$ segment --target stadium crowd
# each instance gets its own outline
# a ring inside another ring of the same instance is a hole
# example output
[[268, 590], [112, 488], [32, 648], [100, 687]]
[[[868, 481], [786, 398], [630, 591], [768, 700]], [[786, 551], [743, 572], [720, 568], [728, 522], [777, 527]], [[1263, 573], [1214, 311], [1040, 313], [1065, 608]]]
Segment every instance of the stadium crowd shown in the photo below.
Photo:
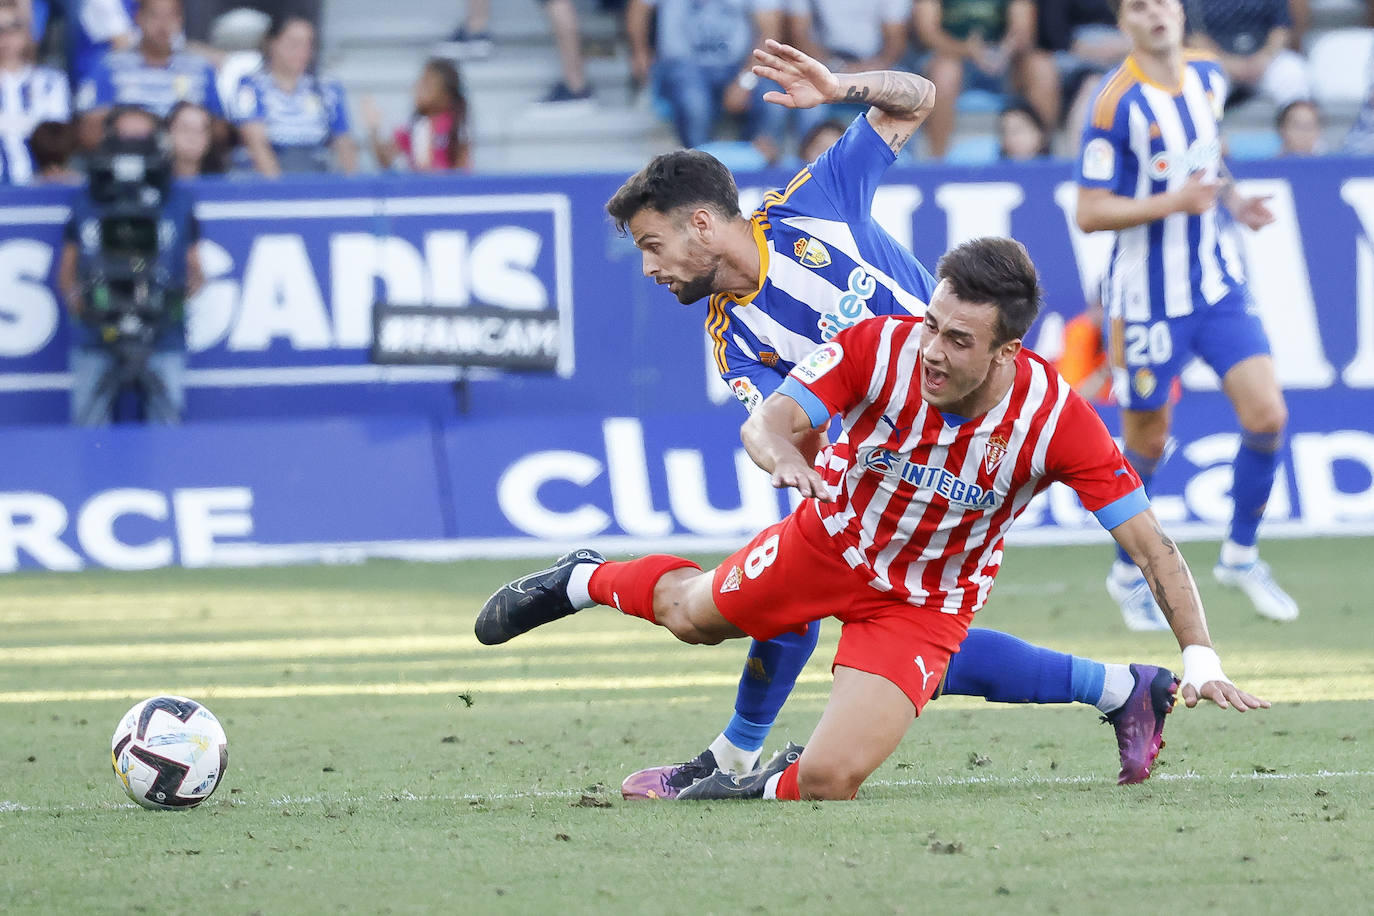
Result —
[[[134, 105], [162, 118], [187, 174], [275, 175], [304, 172], [354, 173], [362, 169], [471, 170], [473, 135], [462, 63], [501, 53], [490, 27], [490, 0], [467, 0], [458, 27], [429, 60], [418, 60], [409, 122], [392, 126], [371, 98], [348, 99], [342, 85], [316, 64], [322, 4], [310, 0], [0, 0], [0, 183], [71, 182], [80, 173], [82, 154], [96, 147], [111, 107]], [[916, 159], [970, 162], [1073, 156], [1088, 98], [1128, 49], [1104, 0], [596, 0], [620, 18], [621, 48], [628, 76], [672, 125], [681, 145], [727, 150], [738, 167], [793, 161], [857, 112], [843, 105], [789, 112], [761, 101], [767, 89], [749, 70], [749, 51], [770, 37], [788, 41], [842, 73], [898, 67], [929, 75], [940, 94]], [[1374, 91], [1366, 90], [1360, 111], [1341, 114], [1352, 125], [1339, 144], [1325, 140], [1328, 117], [1313, 92], [1309, 0], [1211, 0], [1187, 4], [1190, 47], [1218, 58], [1233, 88], [1227, 107], [1257, 99], [1276, 113], [1272, 128], [1242, 136], [1231, 152], [1239, 156], [1374, 153]], [[575, 0], [541, 0], [562, 74], [538, 102], [551, 108], [596, 105], [595, 89], [587, 75]], [[213, 42], [215, 18], [240, 6], [263, 13], [258, 49], [234, 52]], [[961, 136], [960, 118], [995, 114], [995, 136]], [[1345, 69], [1366, 78], [1364, 64], [1345, 61]], [[1374, 26], [1374, 4], [1365, 4], [1365, 24]]]

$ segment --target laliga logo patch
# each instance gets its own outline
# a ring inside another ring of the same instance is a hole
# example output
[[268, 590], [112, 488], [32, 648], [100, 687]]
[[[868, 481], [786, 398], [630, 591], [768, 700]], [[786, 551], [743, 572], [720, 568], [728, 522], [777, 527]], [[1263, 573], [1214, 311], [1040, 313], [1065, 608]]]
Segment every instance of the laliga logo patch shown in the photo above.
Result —
[[741, 568], [737, 566], [733, 566], [719, 588], [719, 593], [723, 594], [739, 590], [742, 580]]
[[748, 378], [738, 377], [730, 380], [730, 386], [734, 395], [746, 408], [751, 414], [763, 400], [761, 393], [757, 388]]
[[843, 355], [842, 346], [832, 342], [823, 345], [812, 352], [793, 368], [793, 374], [804, 381], [815, 381], [841, 362]]
[[1102, 137], [1098, 137], [1088, 142], [1084, 148], [1082, 169], [1083, 175], [1087, 180], [1102, 181], [1109, 180], [1114, 176], [1115, 168], [1115, 151], [1110, 141]]
[[1148, 398], [1157, 389], [1157, 378], [1150, 368], [1140, 368], [1135, 372], [1132, 384], [1137, 395], [1142, 398]]
[[989, 439], [985, 448], [985, 458], [984, 463], [988, 474], [993, 474], [1006, 455], [1008, 443], [1005, 437], [996, 435]]
[[815, 269], [825, 267], [831, 263], [831, 257], [826, 247], [820, 242], [813, 238], [797, 239], [794, 245], [794, 254], [803, 265]]

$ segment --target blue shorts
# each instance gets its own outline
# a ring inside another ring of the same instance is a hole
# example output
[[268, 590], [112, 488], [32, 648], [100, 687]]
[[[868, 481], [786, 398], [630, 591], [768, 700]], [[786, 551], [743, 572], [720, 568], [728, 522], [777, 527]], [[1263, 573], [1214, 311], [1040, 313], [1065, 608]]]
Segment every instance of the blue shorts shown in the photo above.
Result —
[[1192, 356], [1200, 357], [1221, 379], [1235, 365], [1251, 356], [1271, 354], [1270, 347], [1260, 319], [1252, 309], [1248, 292], [1242, 287], [1210, 306], [1200, 301], [1192, 314], [1135, 324], [1116, 317], [1103, 325], [1112, 370], [1114, 394], [1123, 408], [1135, 410], [1154, 410], [1166, 404], [1174, 381]]

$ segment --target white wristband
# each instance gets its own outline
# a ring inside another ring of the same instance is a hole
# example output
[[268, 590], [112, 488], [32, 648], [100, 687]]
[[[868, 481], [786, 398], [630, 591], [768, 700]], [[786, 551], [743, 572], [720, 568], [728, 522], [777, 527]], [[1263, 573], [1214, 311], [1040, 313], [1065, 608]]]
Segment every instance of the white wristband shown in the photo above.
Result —
[[1189, 645], [1182, 650], [1184, 669], [1182, 686], [1192, 685], [1199, 692], [1204, 684], [1213, 680], [1231, 683], [1223, 672], [1218, 655], [1212, 648], [1200, 645]]

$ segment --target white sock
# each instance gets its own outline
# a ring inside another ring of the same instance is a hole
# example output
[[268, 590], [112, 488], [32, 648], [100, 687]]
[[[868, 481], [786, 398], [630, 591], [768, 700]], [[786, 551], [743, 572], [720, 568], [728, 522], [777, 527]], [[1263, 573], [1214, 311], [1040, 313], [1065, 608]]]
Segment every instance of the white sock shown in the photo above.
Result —
[[1242, 546], [1228, 539], [1222, 542], [1220, 553], [1220, 561], [1223, 565], [1236, 567], [1250, 565], [1258, 561], [1259, 555], [1257, 546]]
[[571, 572], [567, 590], [568, 597], [574, 608], [580, 610], [595, 606], [597, 602], [591, 598], [588, 590], [590, 577], [600, 564], [593, 563], [579, 563], [574, 566]]
[[741, 775], [751, 772], [756, 768], [762, 751], [741, 749], [735, 745], [722, 733], [710, 744], [709, 749], [715, 758], [718, 768], [726, 772]]
[[1143, 577], [1143, 575], [1138, 566], [1132, 563], [1128, 563], [1118, 559], [1113, 562], [1111, 573], [1112, 577], [1118, 582], [1122, 584], [1130, 584]]
[[1135, 685], [1135, 678], [1126, 664], [1104, 663], [1105, 673], [1102, 695], [1095, 705], [1102, 713], [1107, 714], [1119, 709], [1127, 700]]
[[783, 773], [777, 773], [770, 777], [767, 781], [765, 785], [763, 796], [765, 800], [777, 800], [777, 787]]

